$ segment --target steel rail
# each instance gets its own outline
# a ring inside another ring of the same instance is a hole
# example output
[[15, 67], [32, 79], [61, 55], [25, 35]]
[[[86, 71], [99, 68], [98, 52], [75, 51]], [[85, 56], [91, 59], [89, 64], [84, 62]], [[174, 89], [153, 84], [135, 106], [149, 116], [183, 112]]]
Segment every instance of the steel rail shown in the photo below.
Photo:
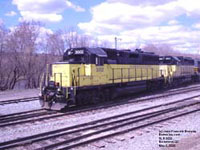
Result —
[[[180, 117], [193, 113], [200, 111], [200, 109], [195, 109], [197, 110], [194, 110], [186, 112], [172, 116], [168, 117], [155, 121], [138, 126], [126, 129], [121, 131], [115, 132], [111, 134], [109, 134], [95, 138], [94, 138], [87, 140], [77, 143], [62, 147], [63, 148], [59, 148], [56, 150], [64, 150], [77, 147], [82, 145], [90, 143], [96, 141], [107, 138], [112, 136], [116, 136], [117, 135], [122, 134], [135, 130], [142, 128], [147, 127], [151, 125], [152, 125], [162, 122], [170, 120], [176, 118]], [[40, 150], [44, 148], [39, 148], [41, 149], [37, 149]], [[66, 141], [65, 142], [66, 144]]]
[[[9, 126], [14, 125], [25, 123], [31, 122], [40, 121], [47, 119], [51, 119], [53, 118], [65, 116], [75, 114], [82, 113], [90, 111], [99, 109], [103, 109], [111, 107], [115, 107], [116, 106], [129, 104], [134, 103], [145, 101], [153, 99], [165, 97], [170, 96], [168, 92], [167, 94], [157, 96], [148, 98], [141, 99], [137, 100], [125, 101], [124, 100], [120, 102], [114, 103], [108, 103], [107, 105], [101, 106], [103, 105], [91, 107], [89, 106], [88, 108], [88, 106], [80, 108], [80, 110], [76, 110], [70, 111], [66, 113], [60, 113], [58, 114], [54, 112], [52, 113], [44, 113], [44, 115], [49, 115], [47, 116], [35, 115], [35, 116], [39, 116], [39, 118], [20, 117], [21, 118], [17, 119], [13, 118], [13, 120], [11, 119], [7, 121], [3, 121], [5, 122], [3, 123], [0, 122], [0, 127], [5, 127]], [[192, 97], [196, 98], [194, 97], [199, 97], [199, 95], [197, 95]], [[185, 98], [184, 101], [189, 99], [191, 98]], [[182, 100], [178, 101], [180, 102], [184, 100]], [[175, 94], [178, 94], [176, 91]], [[34, 115], [32, 115], [33, 117], [34, 117]], [[31, 117], [31, 114], [30, 115]]]
[[12, 116], [21, 115], [29, 113], [36, 112], [43, 110], [45, 109], [35, 109], [33, 110], [27, 111], [15, 113], [8, 114], [4, 115], [0, 115], [0, 120], [2, 118], [6, 118]]
[[0, 105], [4, 105], [9, 104], [22, 102], [26, 102], [39, 100], [39, 97], [29, 97], [27, 98], [23, 98], [8, 100], [0, 101]]
[[[47, 136], [47, 135], [52, 134], [58, 134], [58, 132], [67, 131], [65, 130], [73, 129], [77, 129], [79, 127], [83, 127], [90, 124], [95, 124], [95, 123], [104, 121], [108, 119], [113, 119], [117, 117], [116, 116], [110, 117], [94, 121], [87, 123], [82, 124], [72, 127], [74, 126], [66, 128], [53, 131], [41, 134], [36, 135], [23, 138], [10, 141], [2, 143], [0, 143], [0, 149], [3, 145], [6, 146], [7, 143], [7, 146], [17, 146], [19, 143], [23, 143], [30, 142], [30, 138], [33, 143], [34, 141], [34, 137], [36, 141], [39, 140], [41, 140], [41, 136], [45, 136], [46, 136], [47, 139]], [[164, 111], [172, 111], [172, 108], [164, 110], [163, 110], [159, 112], [155, 112], [151, 113], [154, 115], [158, 115], [154, 113], [156, 113], [161, 114], [159, 115], [163, 114]], [[175, 110], [180, 109], [184, 107], [187, 107], [185, 106], [182, 106], [173, 108]], [[132, 113], [140, 112], [144, 110], [145, 109], [131, 112]], [[126, 116], [129, 114], [127, 113], [123, 114], [118, 115], [118, 117], [125, 115]], [[149, 108], [146, 108], [146, 110], [151, 109], [155, 108], [155, 106], [152, 108], [153, 107]], [[190, 105], [194, 105], [194, 104], [190, 104]], [[145, 118], [140, 119], [142, 120]], [[18, 144], [15, 143], [18, 142]], [[7, 148], [5, 147], [3, 147], [3, 148]], [[159, 105], [162, 106], [164, 105]], [[143, 116], [138, 116], [141, 117]], [[196, 104], [197, 104], [196, 102], [195, 105]], [[42, 137], [44, 138], [46, 137], [44, 137]], [[198, 103], [199, 104], [199, 101]], [[130, 112], [129, 113], [130, 115]], [[10, 147], [7, 147], [8, 148]]]
[[[148, 113], [151, 115], [143, 117], [142, 114], [139, 118], [135, 120], [134, 121], [135, 117], [128, 118], [126, 118], [130, 120], [128, 121], [126, 119], [122, 120], [115, 121], [108, 123], [103, 124], [94, 126], [87, 129], [83, 129], [77, 130], [74, 132], [72, 131], [71, 133], [69, 132], [64, 135], [66, 135], [74, 133], [80, 133], [86, 130], [98, 128], [102, 127], [100, 128], [102, 129], [98, 129], [98, 130], [91, 133], [88, 133], [74, 137], [73, 137], [68, 140], [66, 140], [59, 142], [47, 145], [48, 146], [44, 146], [36, 150], [44, 149], [48, 149], [58, 147], [61, 145], [65, 144], [69, 146], [64, 147], [64, 149], [72, 148], [72, 145], [74, 146], [75, 145], [77, 146], [77, 144], [78, 143], [78, 145], [83, 142], [79, 142], [81, 140], [95, 135], [103, 133], [108, 131], [115, 130], [121, 128], [125, 126], [129, 126], [130, 124], [137, 123], [143, 121], [147, 119], [151, 119], [160, 115], [161, 115], [174, 111], [178, 111], [176, 110], [181, 109], [185, 107], [177, 107], [178, 108], [169, 109], [161, 111], [157, 113]], [[69, 145], [71, 143], [76, 142], [77, 140], [77, 142], [76, 144]], [[108, 125], [111, 125], [114, 124], [114, 126], [111, 126], [110, 128]], [[120, 123], [116, 125], [115, 124], [117, 123]], [[192, 105], [187, 105], [190, 106]], [[125, 121], [126, 121], [128, 122], [124, 122]], [[186, 107], [188, 106], [184, 106]], [[133, 120], [131, 120], [132, 118]]]
[[41, 112], [36, 112], [29, 114], [24, 114], [21, 116], [14, 116], [7, 118], [3, 118], [1, 119], [0, 117], [0, 126], [4, 123], [10, 122], [17, 121], [25, 119], [29, 119], [33, 117], [40, 117], [46, 115], [58, 113], [54, 111], [49, 111], [41, 110]]

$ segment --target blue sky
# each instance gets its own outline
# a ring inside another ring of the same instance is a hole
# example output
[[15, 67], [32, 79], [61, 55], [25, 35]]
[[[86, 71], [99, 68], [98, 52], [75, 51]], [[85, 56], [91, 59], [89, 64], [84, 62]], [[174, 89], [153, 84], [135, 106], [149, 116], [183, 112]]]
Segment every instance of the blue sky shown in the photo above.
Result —
[[153, 44], [158, 45], [167, 44], [177, 50], [188, 52], [197, 53], [200, 48], [200, 1], [195, 0], [191, 2], [191, 0], [144, 0], [140, 1], [136, 0], [75, 0], [71, 1], [67, 0], [0, 0], [0, 23], [3, 23], [7, 28], [11, 28], [17, 25], [23, 20], [28, 21], [34, 20], [39, 21], [45, 24], [45, 28], [53, 32], [59, 29], [66, 29], [70, 27], [74, 27], [81, 34], [93, 37], [101, 41], [105, 40], [113, 43], [114, 37], [118, 37], [121, 39], [120, 44], [121, 47], [129, 48], [138, 45], [142, 47], [149, 44]]
[[[77, 27], [77, 24], [80, 22], [87, 22], [91, 20], [92, 16], [90, 12], [90, 8], [104, 1], [105, 0], [76, 0], [73, 4], [85, 9], [83, 12], [78, 12], [71, 8], [67, 8], [61, 13], [63, 17], [63, 18], [61, 21], [57, 22], [43, 22], [45, 25], [47, 27], [54, 30], [66, 28], [64, 27]], [[17, 6], [18, 5], [11, 3], [14, 1], [12, 0], [1, 0], [0, 3], [1, 8], [0, 11], [0, 18], [3, 22], [6, 27], [11, 27], [16, 26], [19, 22], [19, 18], [23, 17], [22, 16], [20, 13], [20, 11]], [[12, 12], [14, 12], [17, 14], [10, 14], [10, 15], [8, 14]], [[41, 21], [43, 20], [38, 20]]]

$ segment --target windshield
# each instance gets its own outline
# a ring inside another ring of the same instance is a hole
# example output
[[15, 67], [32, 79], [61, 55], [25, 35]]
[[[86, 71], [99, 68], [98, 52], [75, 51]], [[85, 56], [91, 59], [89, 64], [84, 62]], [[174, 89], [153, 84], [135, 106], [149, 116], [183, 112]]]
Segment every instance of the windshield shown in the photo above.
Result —
[[85, 58], [84, 51], [82, 50], [68, 50], [70, 51], [66, 51], [63, 57], [63, 61], [71, 63], [84, 63], [85, 62]]

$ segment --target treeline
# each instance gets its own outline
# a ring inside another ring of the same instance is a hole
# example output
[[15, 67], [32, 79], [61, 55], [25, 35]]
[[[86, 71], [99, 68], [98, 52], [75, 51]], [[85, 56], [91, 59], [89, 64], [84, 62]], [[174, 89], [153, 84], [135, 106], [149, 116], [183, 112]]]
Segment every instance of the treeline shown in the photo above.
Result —
[[178, 51], [174, 49], [170, 46], [166, 44], [154, 45], [155, 44], [151, 44], [147, 45], [144, 47], [143, 48], [144, 51], [149, 52], [154, 52], [154, 53], [159, 55], [162, 56], [178, 56], [191, 57], [191, 58], [200, 60], [200, 54], [194, 54], [184, 53], [180, 51]]
[[65, 50], [70, 47], [95, 46], [108, 46], [106, 42], [102, 43], [98, 43], [98, 40], [95, 40], [87, 36], [80, 35], [72, 29], [62, 30], [55, 31], [54, 33], [46, 32], [44, 34], [44, 27], [38, 22], [22, 22], [17, 26], [9, 30], [2, 25], [0, 25], [0, 90], [14, 89], [17, 82], [24, 81], [25, 85], [24, 84], [25, 88], [34, 88], [39, 87], [40, 78], [46, 67], [46, 63], [51, 63], [60, 60]]

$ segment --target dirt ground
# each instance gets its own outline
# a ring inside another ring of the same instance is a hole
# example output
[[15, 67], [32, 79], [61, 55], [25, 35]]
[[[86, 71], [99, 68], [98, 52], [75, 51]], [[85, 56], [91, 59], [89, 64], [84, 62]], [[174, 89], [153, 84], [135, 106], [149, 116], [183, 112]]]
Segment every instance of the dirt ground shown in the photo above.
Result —
[[198, 135], [188, 137], [181, 140], [180, 140], [178, 144], [177, 143], [175, 148], [169, 148], [166, 150], [200, 150], [200, 134], [196, 134]]

